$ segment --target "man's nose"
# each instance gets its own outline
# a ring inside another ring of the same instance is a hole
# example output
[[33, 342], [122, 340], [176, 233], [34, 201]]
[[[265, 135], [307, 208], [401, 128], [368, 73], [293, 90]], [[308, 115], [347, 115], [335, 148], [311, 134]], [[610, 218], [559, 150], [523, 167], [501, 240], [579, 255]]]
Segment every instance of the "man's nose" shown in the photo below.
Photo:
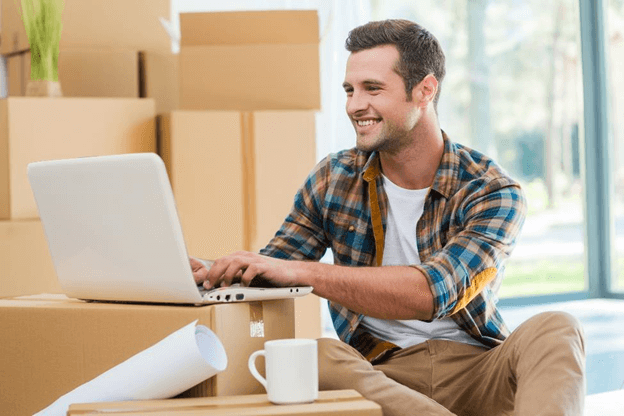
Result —
[[354, 91], [351, 96], [347, 97], [346, 110], [348, 115], [351, 116], [357, 115], [360, 112], [364, 112], [368, 107], [369, 103], [366, 95], [358, 92]]

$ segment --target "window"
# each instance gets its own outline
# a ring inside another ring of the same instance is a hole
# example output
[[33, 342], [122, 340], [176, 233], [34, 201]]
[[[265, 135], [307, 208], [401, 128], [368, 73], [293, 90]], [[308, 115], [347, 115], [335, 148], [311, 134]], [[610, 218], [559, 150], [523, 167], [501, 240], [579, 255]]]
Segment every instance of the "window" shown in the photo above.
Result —
[[579, 14], [577, 0], [562, 0], [551, 2], [535, 0], [422, 0], [418, 2], [396, 0], [373, 2], [373, 19], [378, 20], [389, 18], [405, 18], [420, 23], [438, 38], [447, 56], [447, 74], [443, 84], [439, 107], [440, 125], [454, 141], [470, 146], [494, 158], [515, 178], [520, 181], [529, 201], [529, 213], [516, 249], [507, 263], [505, 279], [499, 293], [502, 298], [586, 291], [582, 169], [581, 165], [582, 87]]

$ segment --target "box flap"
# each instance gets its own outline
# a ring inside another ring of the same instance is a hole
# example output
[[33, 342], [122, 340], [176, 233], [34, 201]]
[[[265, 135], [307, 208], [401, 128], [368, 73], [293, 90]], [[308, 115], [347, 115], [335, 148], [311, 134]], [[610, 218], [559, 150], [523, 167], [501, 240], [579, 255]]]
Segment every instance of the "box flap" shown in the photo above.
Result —
[[212, 13], [180, 13], [181, 46], [218, 45], [257, 44], [296, 44], [319, 43], [318, 15], [316, 10], [296, 11], [281, 11], [220, 12]]

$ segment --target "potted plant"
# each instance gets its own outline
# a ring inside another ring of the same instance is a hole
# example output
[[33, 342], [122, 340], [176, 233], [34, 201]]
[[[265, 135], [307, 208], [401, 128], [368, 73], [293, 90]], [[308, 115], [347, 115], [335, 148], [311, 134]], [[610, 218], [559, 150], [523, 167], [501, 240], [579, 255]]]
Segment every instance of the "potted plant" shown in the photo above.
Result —
[[62, 24], [63, 0], [21, 0], [21, 15], [30, 45], [31, 59], [31, 76], [26, 91], [26, 96], [42, 96], [55, 97], [62, 96], [61, 88], [58, 79], [58, 61]]

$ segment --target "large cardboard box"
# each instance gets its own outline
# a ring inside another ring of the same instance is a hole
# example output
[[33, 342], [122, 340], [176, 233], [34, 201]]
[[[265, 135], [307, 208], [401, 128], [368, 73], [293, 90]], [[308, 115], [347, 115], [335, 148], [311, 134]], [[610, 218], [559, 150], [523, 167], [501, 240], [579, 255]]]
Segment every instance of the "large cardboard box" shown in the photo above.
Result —
[[57, 279], [49, 252], [42, 225], [39, 220], [30, 220], [12, 221], [2, 220], [0, 224], [0, 298], [7, 297], [32, 294], [44, 292], [49, 293], [60, 293], [61, 289]]
[[180, 94], [180, 109], [191, 110], [249, 110], [320, 109], [319, 40], [317, 11], [256, 11], [251, 12], [186, 13], [180, 14], [181, 37], [179, 58]]
[[0, 100], [0, 219], [25, 219], [38, 217], [36, 206], [27, 178], [27, 164], [33, 161], [138, 152], [154, 152], [156, 148], [155, 121], [155, 105], [153, 99], [109, 98], [61, 98], [57, 99], [45, 98], [11, 97], [5, 100]]
[[[113, 49], [92, 49], [64, 48], [59, 51], [59, 80], [64, 97], [139, 97], [139, 53], [133, 50]], [[31, 55], [29, 50], [19, 54], [15, 54], [9, 57], [9, 82], [11, 86], [8, 96], [24, 96], [30, 79], [31, 67]]]
[[[295, 194], [315, 164], [315, 124], [313, 111], [268, 111], [246, 112], [222, 111], [175, 111], [159, 117], [159, 151], [167, 166], [188, 251], [191, 256], [207, 259], [214, 259], [238, 250], [258, 251], [266, 245], [278, 230], [292, 207]], [[316, 338], [321, 336], [320, 300], [315, 296], [307, 296], [295, 301], [296, 331], [297, 337]]]
[[294, 416], [382, 416], [382, 411], [379, 405], [363, 398], [360, 394], [353, 390], [341, 390], [339, 391], [325, 391], [319, 392], [319, 396], [315, 403], [291, 405], [274, 405], [269, 402], [265, 394], [230, 397], [219, 397], [195, 399], [156, 400], [152, 401], [80, 404], [71, 405], [68, 412], [68, 416], [110, 415], [121, 416], [133, 416], [139, 414], [153, 416], [165, 416], [222, 415], [269, 415]]
[[135, 304], [91, 303], [67, 298], [62, 295], [41, 295], [36, 296], [0, 300], [0, 386], [0, 408], [3, 414], [15, 416], [30, 415], [47, 406], [61, 396], [161, 340], [171, 333], [195, 320], [212, 329], [224, 345], [228, 359], [228, 369], [190, 390], [184, 395], [193, 397], [256, 394], [263, 392], [263, 388], [251, 375], [246, 364], [252, 352], [262, 349], [266, 340], [294, 337], [293, 300], [226, 304], [207, 306], [186, 306]]
[[[146, 51], [139, 51], [127, 49], [101, 48], [61, 48], [59, 55], [59, 80], [64, 97], [109, 97], [154, 98], [157, 114], [177, 110], [179, 98], [177, 70], [178, 57], [170, 52]], [[8, 59], [9, 96], [24, 96], [30, 79], [31, 63], [30, 51], [10, 55]]]
[[[64, 2], [60, 47], [109, 47], [139, 50], [150, 50], [171, 51], [171, 40], [159, 21], [160, 16], [170, 21], [171, 15], [171, 2], [167, 0], [60, 0], [50, 0]], [[20, 16], [21, 0], [4, 0], [0, 2], [2, 37], [0, 44], [0, 53], [5, 54], [29, 49], [29, 42]]]
[[268, 111], [246, 112], [222, 111], [175, 111], [159, 117], [159, 150], [168, 170], [189, 253], [201, 258], [215, 258], [237, 250], [257, 251], [266, 245], [281, 225], [292, 207], [295, 194], [315, 164], [315, 128], [314, 111]]

